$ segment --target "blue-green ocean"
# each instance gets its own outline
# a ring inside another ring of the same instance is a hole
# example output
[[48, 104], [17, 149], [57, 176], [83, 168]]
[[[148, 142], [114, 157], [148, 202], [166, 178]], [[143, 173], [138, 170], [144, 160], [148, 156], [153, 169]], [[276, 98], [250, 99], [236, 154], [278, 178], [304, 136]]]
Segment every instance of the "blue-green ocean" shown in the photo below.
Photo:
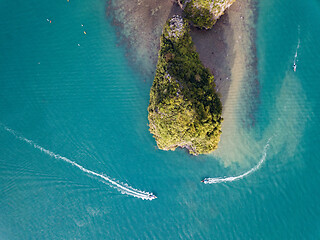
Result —
[[[320, 65], [320, 4], [318, 0], [259, 1], [256, 28], [256, 40], [259, 92], [250, 99], [245, 94], [248, 86], [242, 88], [242, 96], [235, 104], [234, 132], [227, 137], [222, 134], [220, 154], [194, 157], [181, 150], [166, 152], [157, 149], [155, 141], [148, 131], [147, 109], [152, 78], [144, 76], [129, 63], [124, 46], [118, 46], [117, 30], [106, 16], [106, 0], [8, 1], [0, 0], [0, 239], [235, 239], [320, 239], [320, 159], [319, 155], [320, 91], [319, 73]], [[228, 177], [241, 175], [262, 161], [260, 168], [239, 180], [206, 185], [199, 182], [205, 177]], [[254, 125], [250, 124], [245, 109], [250, 108], [251, 101], [258, 105], [254, 112]], [[141, 199], [138, 190], [155, 193], [158, 198], [151, 201]], [[130, 196], [116, 184], [133, 189]], [[293, 71], [294, 61], [298, 67]]]

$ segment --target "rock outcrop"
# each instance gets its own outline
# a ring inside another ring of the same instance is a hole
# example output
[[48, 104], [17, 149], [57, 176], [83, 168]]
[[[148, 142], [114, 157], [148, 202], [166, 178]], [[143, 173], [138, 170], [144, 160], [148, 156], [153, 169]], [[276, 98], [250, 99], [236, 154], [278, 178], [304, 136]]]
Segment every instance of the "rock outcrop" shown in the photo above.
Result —
[[189, 23], [181, 17], [176, 15], [165, 24], [161, 38], [158, 60], [155, 78], [150, 93], [150, 101], [148, 109], [149, 129], [155, 138], [159, 148], [165, 150], [173, 150], [179, 147], [188, 149], [189, 153], [195, 155], [209, 153], [217, 148], [221, 132], [222, 114], [222, 104], [217, 94], [214, 89], [214, 79], [207, 68], [203, 66], [195, 49], [189, 31]]
[[200, 28], [210, 29], [225, 11], [228, 8], [236, 1], [234, 0], [178, 0], [178, 4], [181, 6], [184, 11], [185, 17], [190, 21], [196, 26]]

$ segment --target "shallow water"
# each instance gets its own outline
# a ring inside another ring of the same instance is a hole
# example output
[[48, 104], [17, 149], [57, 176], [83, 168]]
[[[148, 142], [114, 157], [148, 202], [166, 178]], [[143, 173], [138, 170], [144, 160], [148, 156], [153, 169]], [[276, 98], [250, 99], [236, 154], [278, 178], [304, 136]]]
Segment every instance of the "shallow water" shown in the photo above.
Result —
[[[234, 102], [234, 133], [231, 138], [225, 137], [224, 156], [230, 156], [230, 160], [208, 156], [191, 157], [183, 150], [168, 152], [157, 150], [155, 142], [147, 129], [147, 109], [152, 78], [147, 80], [132, 68], [125, 55], [127, 51], [121, 46], [117, 48], [116, 30], [105, 15], [105, 1], [82, 2], [70, 1], [6, 1], [0, 0], [1, 31], [0, 38], [0, 122], [40, 146], [75, 162], [86, 168], [141, 190], [153, 192], [159, 197], [153, 201], [146, 201], [123, 194], [107, 185], [97, 177], [86, 173], [66, 162], [52, 157], [6, 131], [4, 127], [0, 127], [0, 239], [237, 239], [318, 239], [320, 233], [319, 180], [320, 182], [318, 145], [319, 127], [319, 86], [318, 76], [320, 49], [320, 30], [313, 27], [320, 24], [320, 5], [316, 0], [304, 1], [260, 1], [257, 28], [258, 78], [260, 86], [259, 105], [255, 112], [255, 126], [248, 124], [247, 110], [250, 100], [241, 105], [241, 99], [247, 99], [246, 86], [241, 89], [239, 102]], [[205, 185], [199, 182], [205, 177], [219, 177], [240, 175], [256, 165], [262, 157], [265, 144], [273, 136], [264, 162], [257, 171], [237, 181], [217, 184]], [[297, 52], [297, 72], [292, 68], [299, 38], [300, 46]]]

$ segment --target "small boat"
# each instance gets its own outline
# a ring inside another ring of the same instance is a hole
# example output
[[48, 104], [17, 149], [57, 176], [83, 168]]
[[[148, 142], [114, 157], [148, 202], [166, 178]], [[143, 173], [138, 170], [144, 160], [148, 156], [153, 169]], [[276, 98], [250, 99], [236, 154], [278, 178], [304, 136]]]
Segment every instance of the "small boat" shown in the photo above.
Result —
[[296, 72], [297, 65], [294, 63], [293, 68], [294, 72]]
[[156, 199], [158, 197], [153, 194], [149, 194], [149, 198], [152, 199]]
[[201, 181], [201, 182], [206, 184], [209, 183], [209, 180], [206, 178]]

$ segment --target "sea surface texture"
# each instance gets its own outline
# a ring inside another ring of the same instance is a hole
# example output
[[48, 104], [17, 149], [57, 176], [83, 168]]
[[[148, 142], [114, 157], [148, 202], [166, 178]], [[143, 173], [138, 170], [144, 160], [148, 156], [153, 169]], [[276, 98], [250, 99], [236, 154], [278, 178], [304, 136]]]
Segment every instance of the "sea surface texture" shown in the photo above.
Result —
[[[147, 109], [153, 76], [143, 75], [133, 67], [124, 44], [119, 44], [118, 29], [105, 14], [108, 4], [105, 0], [10, 1], [0, 0], [0, 239], [9, 240], [38, 239], [269, 239], [320, 239], [320, 160], [319, 149], [320, 97], [319, 93], [320, 45], [320, 5], [318, 0], [298, 1], [261, 0], [257, 3], [256, 42], [258, 91], [252, 95], [253, 82], [245, 79], [253, 76], [245, 72], [234, 97], [229, 94], [224, 112], [225, 121], [222, 129], [221, 146], [216, 154], [193, 157], [180, 149], [174, 152], [157, 150], [155, 141], [148, 130]], [[147, 192], [156, 194], [158, 198], [151, 201]], [[207, 176], [211, 184], [200, 183]]]

